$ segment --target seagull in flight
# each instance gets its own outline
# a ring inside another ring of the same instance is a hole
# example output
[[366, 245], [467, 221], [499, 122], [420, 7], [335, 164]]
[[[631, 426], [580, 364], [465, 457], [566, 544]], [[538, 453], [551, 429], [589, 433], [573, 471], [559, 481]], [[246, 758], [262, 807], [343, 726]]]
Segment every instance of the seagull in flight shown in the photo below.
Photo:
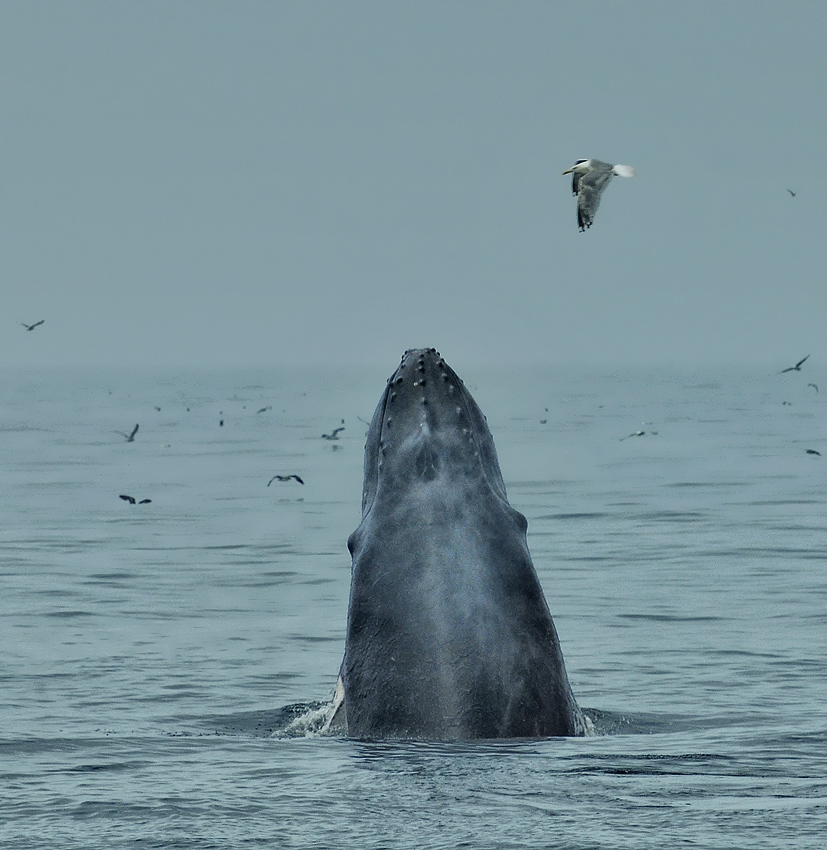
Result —
[[342, 425], [333, 429], [330, 434], [321, 434], [322, 438], [329, 440], [337, 440], [339, 432], [345, 430], [344, 423], [344, 419], [342, 419]]
[[602, 193], [615, 175], [630, 178], [635, 176], [636, 172], [634, 167], [626, 165], [614, 165], [594, 159], [577, 160], [576, 164], [562, 173], [565, 175], [572, 174], [572, 194], [578, 197], [577, 206], [579, 231], [583, 232], [591, 226], [599, 205]]
[[27, 331], [32, 331], [40, 325], [44, 324], [45, 319], [37, 322], [33, 324], [20, 323], [25, 327]]
[[805, 361], [809, 358], [809, 354], [793, 365], [795, 366], [788, 367], [782, 370], [778, 373], [781, 374], [786, 373], [792, 371], [801, 371], [801, 367]]
[[132, 431], [128, 434], [124, 432], [118, 431], [116, 429], [115, 433], [121, 434], [125, 438], [127, 442], [133, 442], [136, 434], [139, 428], [139, 424], [136, 424]]
[[276, 480], [284, 482], [294, 480], [303, 485], [305, 483], [300, 476], [294, 474], [286, 475], [277, 475], [279, 474], [273, 476], [270, 480], [267, 485], [268, 487]]
[[[120, 494], [119, 497], [121, 499], [128, 502], [133, 505], [136, 504], [136, 499], [129, 495]], [[147, 504], [151, 503], [151, 499], [143, 499], [137, 502], [137, 504]]]
[[792, 190], [788, 188], [787, 187], [787, 191], [790, 193], [791, 197], [796, 197], [796, 195], [797, 193]]

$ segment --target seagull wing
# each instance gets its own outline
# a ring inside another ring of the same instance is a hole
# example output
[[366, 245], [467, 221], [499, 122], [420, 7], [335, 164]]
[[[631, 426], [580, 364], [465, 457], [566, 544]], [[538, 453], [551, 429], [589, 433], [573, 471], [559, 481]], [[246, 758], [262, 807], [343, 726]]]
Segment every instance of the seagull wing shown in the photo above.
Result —
[[580, 172], [576, 171], [572, 171], [572, 194], [576, 196], [579, 192], [580, 181], [582, 176]]
[[605, 170], [597, 168], [587, 174], [581, 176], [579, 181], [578, 204], [578, 224], [581, 230], [585, 230], [591, 226], [599, 205], [602, 193], [613, 177], [613, 173], [610, 168]]
[[793, 368], [796, 370], [800, 369], [801, 365], [808, 359], [810, 355], [809, 354], [806, 356], [797, 363]]

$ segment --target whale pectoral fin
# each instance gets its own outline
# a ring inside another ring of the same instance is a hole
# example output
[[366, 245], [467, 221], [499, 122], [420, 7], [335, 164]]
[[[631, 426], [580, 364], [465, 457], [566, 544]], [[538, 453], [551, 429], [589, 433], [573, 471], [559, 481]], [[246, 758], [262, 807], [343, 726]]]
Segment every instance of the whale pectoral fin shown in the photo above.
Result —
[[323, 733], [339, 731], [346, 732], [345, 692], [343, 679], [340, 673], [338, 678], [331, 704], [328, 710], [328, 717], [321, 731]]

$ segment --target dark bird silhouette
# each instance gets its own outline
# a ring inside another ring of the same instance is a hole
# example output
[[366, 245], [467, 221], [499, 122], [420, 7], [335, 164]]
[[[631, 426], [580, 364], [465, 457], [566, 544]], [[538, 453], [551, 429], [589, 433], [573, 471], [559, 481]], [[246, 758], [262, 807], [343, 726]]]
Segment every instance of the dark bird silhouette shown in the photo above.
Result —
[[[128, 495], [120, 494], [119, 498], [126, 501], [132, 505], [136, 505], [136, 499], [133, 497]], [[151, 499], [143, 499], [137, 502], [137, 504], [147, 504], [151, 503]]]
[[635, 437], [644, 436], [647, 432], [643, 430], [639, 430], [630, 434], [625, 437], [618, 438], [622, 441], [631, 437]]
[[344, 425], [344, 419], [341, 419], [342, 425], [333, 429], [330, 434], [321, 434], [322, 438], [329, 440], [337, 440], [339, 432], [345, 430]]
[[256, 411], [257, 415], [268, 411], [272, 409], [272, 406], [266, 406]]
[[275, 475], [269, 480], [267, 485], [268, 487], [276, 480], [284, 482], [294, 480], [303, 485], [305, 483], [300, 476], [293, 474], [288, 475]]
[[139, 424], [136, 424], [132, 431], [128, 434], [124, 432], [116, 431], [114, 432], [121, 435], [125, 438], [127, 442], [133, 442], [136, 434], [139, 428]]
[[782, 370], [778, 373], [781, 374], [786, 373], [792, 371], [801, 371], [801, 367], [805, 361], [809, 358], [809, 354], [793, 365], [795, 366], [788, 367]]
[[806, 453], [812, 455], [821, 456], [821, 454], [819, 451], [812, 449], [808, 449], [807, 448]]
[[787, 190], [790, 194], [792, 197], [796, 197], [796, 192], [788, 188], [787, 189]]
[[37, 322], [33, 324], [20, 323], [25, 327], [27, 331], [31, 331], [44, 323], [45, 319]]

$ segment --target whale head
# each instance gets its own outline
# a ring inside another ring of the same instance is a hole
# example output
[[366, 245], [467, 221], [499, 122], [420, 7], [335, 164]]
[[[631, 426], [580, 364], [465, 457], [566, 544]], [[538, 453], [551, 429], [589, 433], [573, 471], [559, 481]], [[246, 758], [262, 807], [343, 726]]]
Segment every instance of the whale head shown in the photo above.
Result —
[[461, 380], [434, 348], [406, 350], [399, 366], [389, 379], [371, 422], [366, 441], [364, 484], [362, 506], [363, 516], [367, 514], [378, 494], [384, 494], [390, 484], [394, 493], [427, 485], [432, 488], [442, 485], [454, 487], [463, 482], [478, 491], [480, 487], [489, 488], [493, 496], [506, 501], [507, 496], [494, 445], [485, 417]]
[[348, 733], [357, 737], [390, 737], [436, 739], [528, 737], [576, 733], [579, 711], [570, 690], [553, 621], [528, 550], [525, 517], [509, 504], [494, 445], [485, 417], [463, 383], [435, 349], [407, 350], [386, 386], [367, 433], [361, 525], [347, 539], [352, 559], [346, 647], [341, 670], [341, 701]]

